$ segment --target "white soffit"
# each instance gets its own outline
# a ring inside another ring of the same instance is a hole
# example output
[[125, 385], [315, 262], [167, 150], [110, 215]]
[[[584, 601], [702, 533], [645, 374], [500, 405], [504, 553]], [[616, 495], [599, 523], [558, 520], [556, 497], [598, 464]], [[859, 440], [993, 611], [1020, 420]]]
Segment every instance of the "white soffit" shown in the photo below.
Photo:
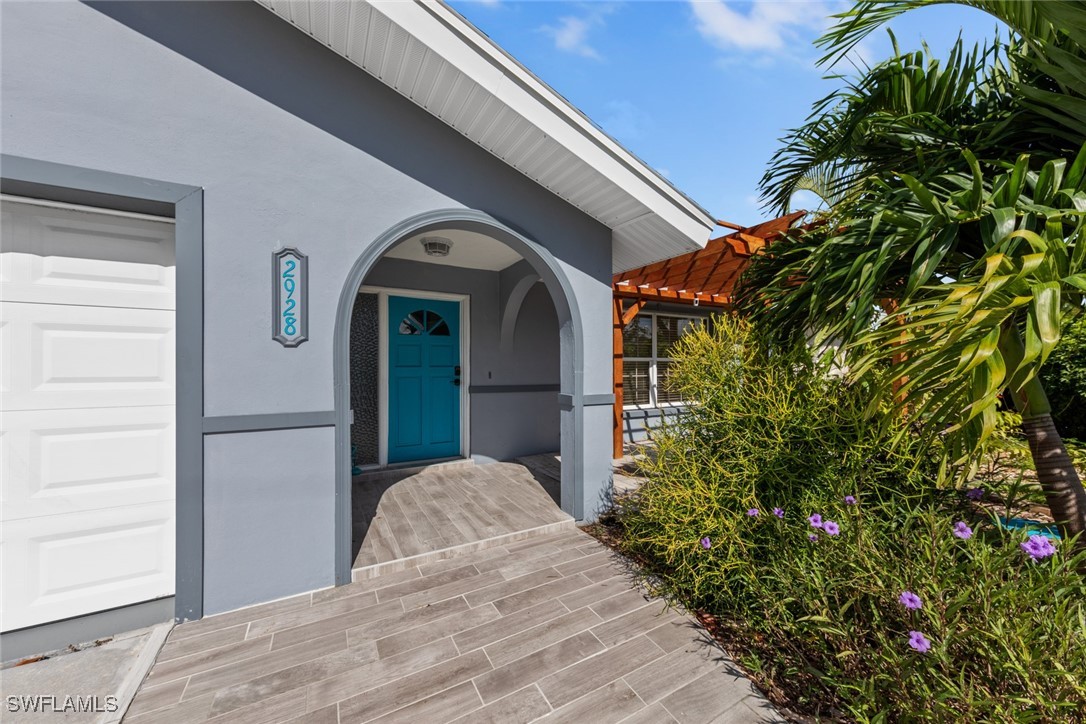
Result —
[[613, 271], [622, 271], [703, 247], [714, 227], [714, 218], [588, 120], [567, 101], [505, 53], [495, 43], [442, 2], [341, 0], [256, 0], [268, 9], [391, 87], [513, 167], [613, 230]]

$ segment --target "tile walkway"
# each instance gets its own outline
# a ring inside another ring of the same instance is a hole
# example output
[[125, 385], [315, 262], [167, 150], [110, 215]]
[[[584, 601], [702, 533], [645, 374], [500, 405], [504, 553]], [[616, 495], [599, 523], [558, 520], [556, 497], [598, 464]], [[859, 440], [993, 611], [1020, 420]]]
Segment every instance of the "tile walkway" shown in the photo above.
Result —
[[693, 619], [646, 597], [614, 554], [578, 529], [491, 548], [264, 605], [207, 618], [175, 627], [129, 711], [128, 722], [312, 722], [513, 723], [520, 722], [746, 722], [783, 721]]
[[433, 561], [457, 552], [468, 552], [491, 545], [574, 527], [574, 519], [561, 510], [533, 474], [523, 466], [510, 463], [475, 465], [468, 461], [433, 466], [419, 470], [396, 470], [368, 473], [354, 478], [352, 495], [356, 580]]

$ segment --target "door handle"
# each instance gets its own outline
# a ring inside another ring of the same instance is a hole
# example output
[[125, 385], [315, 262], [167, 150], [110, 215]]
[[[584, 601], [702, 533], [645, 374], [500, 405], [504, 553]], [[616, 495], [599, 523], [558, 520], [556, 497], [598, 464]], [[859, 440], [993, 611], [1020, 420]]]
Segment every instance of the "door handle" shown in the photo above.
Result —
[[456, 386], [460, 386], [461, 382], [460, 378], [456, 378], [451, 382]]

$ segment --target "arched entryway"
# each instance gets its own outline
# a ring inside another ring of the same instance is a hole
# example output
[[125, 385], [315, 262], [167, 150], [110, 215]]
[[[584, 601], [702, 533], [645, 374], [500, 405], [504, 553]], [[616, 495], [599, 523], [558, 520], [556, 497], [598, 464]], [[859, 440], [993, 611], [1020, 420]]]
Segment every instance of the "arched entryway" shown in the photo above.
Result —
[[[496, 296], [497, 308], [488, 311], [493, 315], [501, 346], [507, 344], [523, 304], [541, 284], [547, 292], [557, 318], [556, 333], [550, 343], [558, 347], [559, 389], [552, 392], [558, 409], [562, 468], [560, 507], [573, 518], [582, 519], [581, 476], [575, 472], [583, 467], [583, 414], [579, 402], [582, 398], [583, 344], [582, 322], [573, 288], [559, 262], [545, 247], [483, 212], [461, 209], [449, 209], [425, 213], [396, 224], [366, 247], [350, 270], [340, 296], [336, 319], [334, 358], [334, 385], [336, 424], [336, 583], [350, 582], [353, 559], [351, 493], [352, 444], [350, 420], [351, 408], [351, 320], [361, 290], [388, 252], [407, 240], [418, 241], [425, 235], [476, 235], [498, 243], [514, 255], [517, 265], [511, 265], [504, 291]], [[404, 324], [412, 336], [411, 354], [418, 354], [419, 345], [435, 344], [435, 349], [447, 350], [450, 340], [445, 331], [461, 332], [454, 296], [399, 293], [394, 289], [366, 288], [386, 295], [380, 300], [387, 315], [396, 310], [396, 319], [387, 318], [385, 325]], [[383, 438], [379, 463], [397, 462], [413, 453], [391, 454], [387, 428]], [[458, 451], [466, 456], [472, 452], [466, 445]], [[432, 452], [449, 452], [443, 448], [433, 447]], [[471, 447], [483, 447], [477, 440]]]

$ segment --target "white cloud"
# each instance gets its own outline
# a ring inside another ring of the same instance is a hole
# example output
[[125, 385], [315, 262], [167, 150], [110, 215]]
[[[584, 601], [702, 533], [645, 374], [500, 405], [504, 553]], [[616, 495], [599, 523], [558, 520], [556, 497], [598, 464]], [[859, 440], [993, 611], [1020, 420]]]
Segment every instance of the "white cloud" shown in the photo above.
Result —
[[607, 114], [600, 119], [600, 126], [611, 135], [620, 140], [625, 141], [635, 140], [643, 137], [652, 125], [650, 116], [628, 100], [617, 100], [606, 103]]
[[[759, 50], [780, 50], [798, 40], [803, 31], [821, 32], [830, 22], [829, 17], [835, 10], [834, 6], [822, 0], [810, 0], [806, 2], [784, 2], [777, 0], [757, 0], [751, 3], [730, 3], [723, 0], [690, 0], [698, 31], [708, 40], [722, 49]], [[739, 8], [745, 6], [745, 12]]]
[[587, 18], [568, 16], [559, 19], [558, 27], [544, 26], [543, 30], [552, 36], [558, 49], [591, 58], [600, 59], [600, 54], [588, 44], [587, 38], [591, 25]]
[[567, 52], [598, 60], [602, 59], [601, 55], [589, 42], [589, 37], [590, 32], [605, 25], [605, 17], [615, 10], [615, 5], [608, 3], [599, 3], [588, 7], [582, 15], [574, 16], [564, 16], [558, 19], [558, 25], [545, 25], [539, 29], [553, 38], [557, 49]]

